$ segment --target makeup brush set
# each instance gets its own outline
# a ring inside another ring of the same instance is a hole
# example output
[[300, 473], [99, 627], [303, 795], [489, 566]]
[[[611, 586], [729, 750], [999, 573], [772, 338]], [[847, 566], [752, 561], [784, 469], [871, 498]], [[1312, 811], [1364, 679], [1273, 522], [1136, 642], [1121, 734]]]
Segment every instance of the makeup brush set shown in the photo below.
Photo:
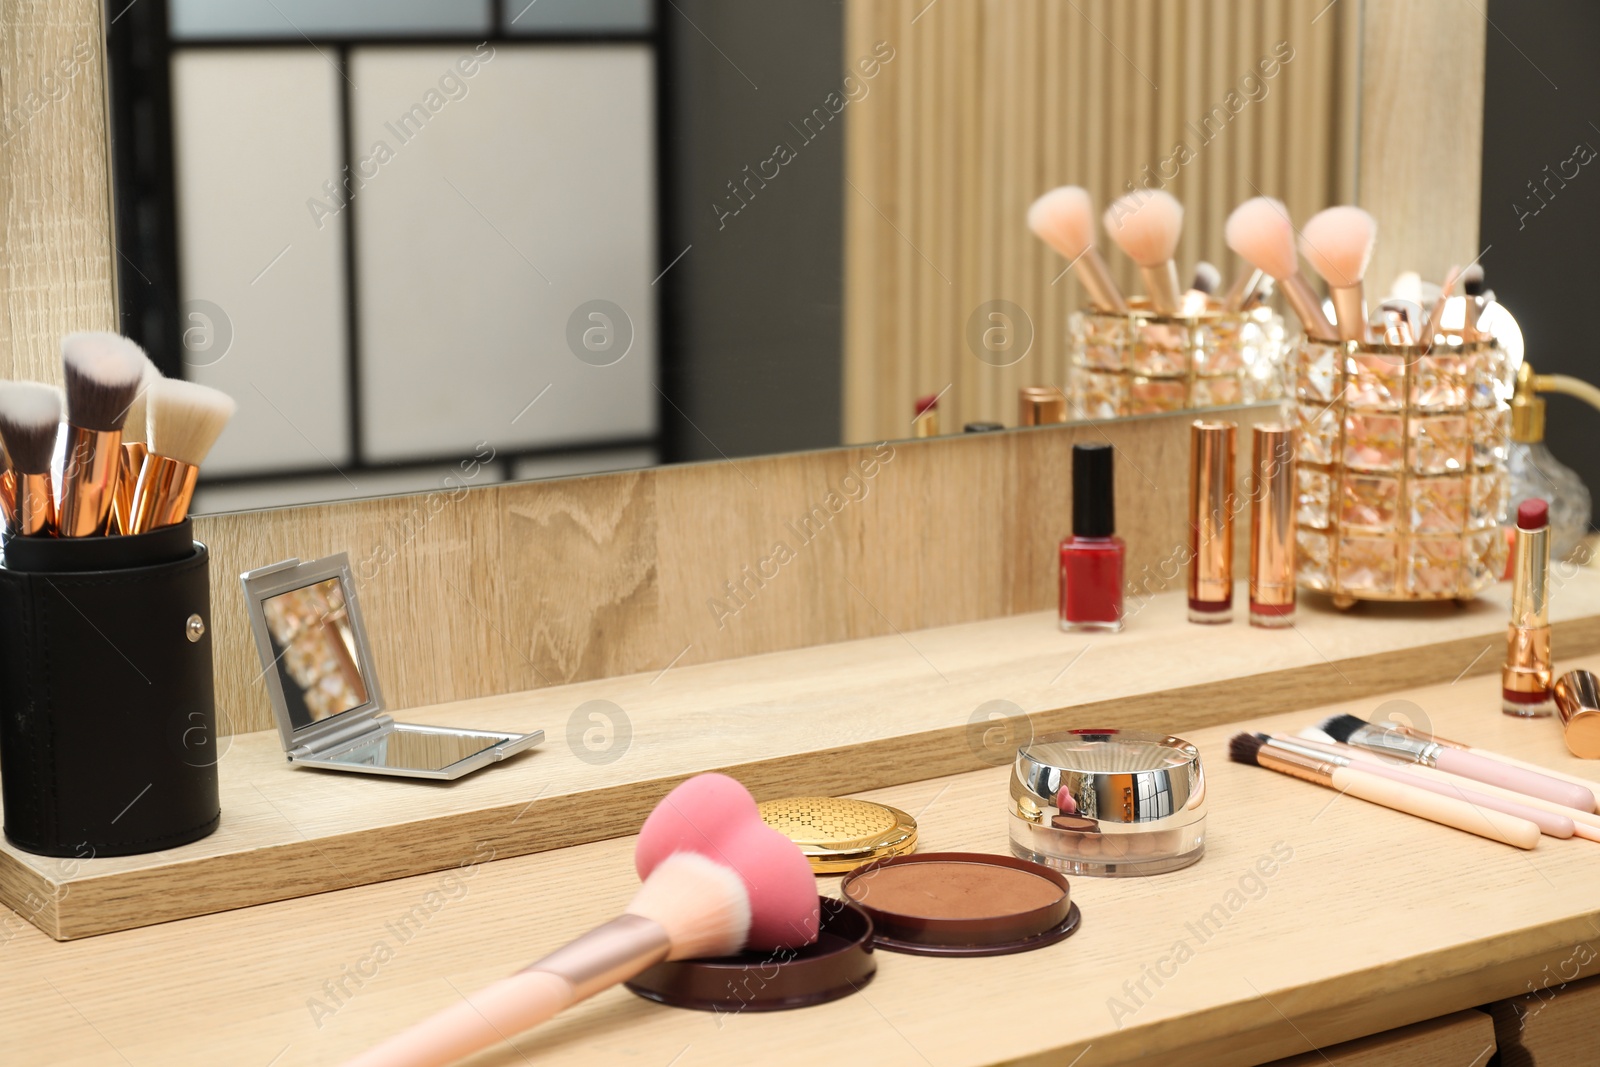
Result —
[[237, 407], [229, 396], [206, 386], [162, 377], [136, 343], [112, 333], [80, 333], [67, 336], [61, 345], [65, 391], [37, 382], [0, 382], [0, 439], [4, 444], [8, 467], [0, 481], [0, 503], [9, 536], [82, 538], [112, 534], [135, 535], [178, 524], [188, 515], [199, 467]]
[[1106, 233], [1139, 268], [1146, 296], [1129, 298], [1120, 290], [1095, 245], [1094, 207], [1087, 191], [1070, 185], [1047, 192], [1032, 205], [1028, 215], [1029, 229], [1066, 260], [1088, 294], [1089, 308], [1072, 317], [1068, 402], [1076, 418], [1101, 418], [1276, 399], [1284, 393], [1282, 368], [1287, 340], [1282, 320], [1266, 305], [1273, 283], [1254, 267], [1247, 267], [1224, 290], [1222, 274], [1212, 263], [1197, 262], [1186, 288], [1180, 285], [1175, 255], [1182, 232], [1183, 206], [1163, 190], [1132, 193], [1113, 202], [1100, 220]]
[[236, 409], [230, 397], [206, 386], [162, 378], [134, 342], [111, 333], [77, 333], [62, 341], [64, 391], [38, 382], [0, 382], [0, 436], [8, 461], [0, 487], [7, 528], [0, 574], [0, 779], [7, 841], [26, 852], [81, 859], [157, 851], [205, 837], [219, 825], [207, 548], [193, 539], [188, 513], [200, 464]]

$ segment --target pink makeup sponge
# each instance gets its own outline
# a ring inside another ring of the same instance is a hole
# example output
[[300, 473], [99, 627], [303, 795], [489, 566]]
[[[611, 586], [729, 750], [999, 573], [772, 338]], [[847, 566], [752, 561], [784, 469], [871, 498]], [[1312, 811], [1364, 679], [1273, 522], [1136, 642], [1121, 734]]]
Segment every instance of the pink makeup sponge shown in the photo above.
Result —
[[817, 941], [820, 907], [814, 875], [797, 845], [761, 821], [754, 797], [737, 781], [725, 775], [708, 773], [686, 780], [663, 798], [642, 826], [635, 854], [636, 870], [642, 880], [674, 852], [699, 853], [734, 870], [747, 886], [751, 907], [751, 924], [747, 948], [761, 950], [795, 948]]

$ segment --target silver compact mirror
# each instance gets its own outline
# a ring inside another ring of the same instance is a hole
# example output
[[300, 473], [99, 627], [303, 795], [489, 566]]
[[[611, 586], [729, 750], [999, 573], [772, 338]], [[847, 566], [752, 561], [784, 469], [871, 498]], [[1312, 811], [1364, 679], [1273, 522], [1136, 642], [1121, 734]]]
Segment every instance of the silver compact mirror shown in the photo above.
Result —
[[346, 553], [308, 562], [292, 559], [241, 574], [253, 632], [286, 755], [291, 763], [328, 769], [406, 777], [454, 779], [541, 743], [544, 731], [519, 734], [397, 723], [385, 711]]

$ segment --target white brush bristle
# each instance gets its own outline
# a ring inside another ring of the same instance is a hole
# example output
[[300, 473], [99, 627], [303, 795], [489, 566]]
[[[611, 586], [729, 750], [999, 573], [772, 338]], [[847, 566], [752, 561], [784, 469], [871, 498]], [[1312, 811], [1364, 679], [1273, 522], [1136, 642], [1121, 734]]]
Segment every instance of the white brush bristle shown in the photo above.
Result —
[[141, 348], [130, 339], [108, 332], [83, 332], [66, 335], [62, 342], [63, 369], [66, 388], [68, 420], [76, 426], [97, 431], [121, 430], [125, 422], [128, 406], [145, 371], [147, 360]]
[[1141, 267], [1157, 267], [1173, 259], [1182, 231], [1183, 207], [1170, 193], [1146, 190], [1128, 194], [1113, 202], [1102, 219], [1107, 232], [1123, 251]]
[[1070, 260], [1075, 260], [1094, 244], [1093, 202], [1085, 189], [1075, 186], [1063, 186], [1046, 193], [1035, 201], [1028, 211], [1028, 226], [1036, 235], [1058, 253]]
[[1368, 212], [1353, 206], [1337, 206], [1323, 210], [1308, 220], [1302, 230], [1300, 252], [1331, 288], [1352, 288], [1361, 284], [1372, 254], [1376, 238], [1376, 222]]
[[680, 852], [669, 856], [654, 869], [627, 907], [625, 912], [654, 920], [667, 931], [672, 945], [669, 960], [721, 957], [734, 954], [744, 949], [751, 926], [751, 905], [745, 883], [734, 870], [698, 853]]
[[149, 385], [163, 377], [149, 358], [141, 353], [145, 366], [138, 389], [129, 405], [123, 428], [123, 443], [145, 443], [147, 438], [147, 396]]
[[196, 466], [200, 465], [236, 410], [236, 402], [226, 394], [213, 388], [186, 381], [162, 378], [150, 383], [146, 391], [148, 439], [150, 452]]
[[0, 437], [4, 440], [9, 461], [20, 473], [39, 474], [48, 472], [62, 415], [63, 402], [61, 392], [53, 386], [35, 382], [0, 381]]
[[1230, 215], [1225, 226], [1225, 240], [1229, 248], [1257, 269], [1278, 280], [1293, 276], [1298, 270], [1292, 221], [1283, 202], [1267, 197], [1256, 197], [1241, 203]]

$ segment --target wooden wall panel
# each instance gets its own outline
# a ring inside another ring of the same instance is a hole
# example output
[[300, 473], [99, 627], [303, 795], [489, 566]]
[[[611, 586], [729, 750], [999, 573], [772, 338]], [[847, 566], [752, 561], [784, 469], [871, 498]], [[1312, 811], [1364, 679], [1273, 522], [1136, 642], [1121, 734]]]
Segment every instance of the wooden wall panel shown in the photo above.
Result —
[[[1102, 209], [1117, 196], [1153, 181], [1185, 202], [1186, 226], [1179, 253], [1182, 276], [1202, 257], [1220, 266], [1226, 278], [1237, 266], [1221, 234], [1229, 210], [1259, 193], [1283, 198], [1298, 219], [1353, 195], [1356, 161], [1356, 49], [1361, 21], [1360, 3], [1325, 4], [1325, 0], [1266, 0], [1248, 5], [1190, 0], [939, 0], [937, 4], [849, 0], [846, 61], [885, 41], [896, 50], [867, 99], [852, 107], [847, 132], [844, 414], [846, 441], [868, 441], [901, 433], [917, 396], [944, 391], [940, 420], [947, 431], [979, 419], [1015, 423], [1018, 386], [1066, 381], [1067, 315], [1083, 301], [1074, 277], [1059, 277], [1066, 263], [1026, 231], [1026, 207], [1041, 193], [1060, 184], [1083, 184]], [[1006, 299], [1025, 311], [1035, 334], [1031, 352], [1014, 366], [998, 367], [977, 359], [967, 341], [968, 319], [984, 301]], [[1120, 285], [1137, 292], [1137, 272], [1119, 249], [1101, 243]], [[1205, 140], [1196, 132], [1212, 109], [1227, 109], [1231, 92], [1238, 109]], [[1245, 82], [1275, 51], [1293, 56], [1272, 78]], [[1417, 34], [1397, 38], [1410, 50]]]

